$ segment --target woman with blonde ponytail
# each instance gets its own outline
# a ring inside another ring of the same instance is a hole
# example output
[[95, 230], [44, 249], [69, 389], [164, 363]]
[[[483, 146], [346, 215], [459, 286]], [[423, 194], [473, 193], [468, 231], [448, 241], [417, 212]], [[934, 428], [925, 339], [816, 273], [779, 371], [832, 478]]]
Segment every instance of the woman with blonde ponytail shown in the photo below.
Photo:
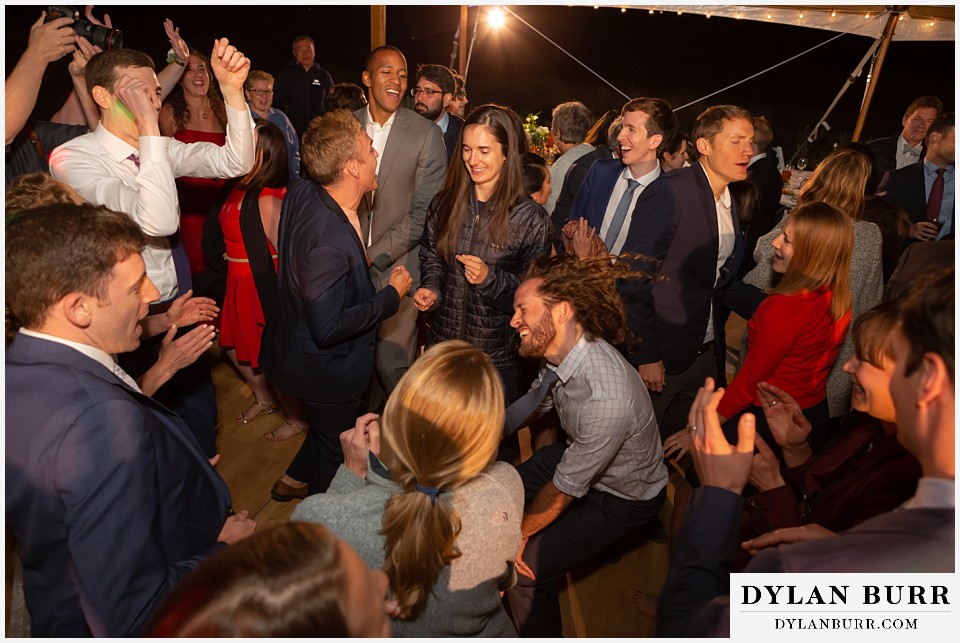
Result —
[[[327, 493], [311, 496], [297, 507], [292, 519], [322, 523], [356, 548], [368, 566], [385, 570], [399, 611], [392, 625], [397, 636], [517, 636], [502, 607], [498, 594], [516, 582], [513, 564], [520, 546], [520, 522], [523, 510], [523, 490], [517, 471], [508, 464], [494, 461], [503, 426], [504, 393], [500, 378], [489, 357], [464, 341], [447, 341], [430, 348], [406, 373], [388, 400], [382, 418], [370, 413], [358, 419], [356, 426], [340, 435], [346, 457]], [[379, 458], [381, 433], [386, 445], [385, 465]]]

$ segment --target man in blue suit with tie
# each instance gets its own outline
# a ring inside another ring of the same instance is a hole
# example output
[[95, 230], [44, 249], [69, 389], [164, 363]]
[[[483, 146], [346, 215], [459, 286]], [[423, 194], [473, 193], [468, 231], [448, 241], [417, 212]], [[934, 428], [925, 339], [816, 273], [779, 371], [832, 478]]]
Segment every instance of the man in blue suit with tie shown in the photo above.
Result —
[[242, 513], [230, 517], [231, 494], [184, 423], [173, 413], [140, 391], [133, 379], [114, 361], [114, 354], [135, 350], [139, 344], [140, 321], [159, 292], [147, 276], [141, 252], [147, 239], [130, 216], [94, 206], [60, 205], [23, 211], [6, 222], [6, 302], [9, 313], [8, 328], [17, 330], [6, 350], [6, 524], [20, 542], [24, 573], [24, 591], [34, 637], [139, 636], [155, 607], [179, 579], [216, 550], [252, 534], [256, 524]]
[[569, 218], [573, 220], [582, 219], [604, 242], [611, 253], [618, 254], [623, 250], [635, 206], [643, 191], [660, 176], [661, 171], [656, 152], [664, 139], [676, 127], [676, 120], [668, 104], [657, 98], [637, 98], [626, 103], [621, 110], [622, 127], [617, 139], [621, 152], [621, 158], [600, 160], [593, 164], [570, 210]]

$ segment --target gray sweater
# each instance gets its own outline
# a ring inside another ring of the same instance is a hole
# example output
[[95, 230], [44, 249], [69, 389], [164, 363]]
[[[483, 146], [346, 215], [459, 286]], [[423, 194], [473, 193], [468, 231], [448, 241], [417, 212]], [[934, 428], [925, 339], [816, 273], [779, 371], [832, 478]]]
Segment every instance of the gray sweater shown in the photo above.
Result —
[[[414, 621], [393, 620], [394, 637], [450, 637], [455, 636], [516, 637], [516, 631], [502, 607], [499, 592], [512, 586], [517, 581], [513, 565], [520, 547], [520, 525], [523, 513], [523, 487], [516, 469], [508, 464], [496, 461], [483, 472], [452, 492], [452, 504], [461, 519], [462, 527], [456, 542], [462, 555], [443, 568], [423, 613]], [[291, 519], [321, 523], [353, 546], [370, 568], [382, 568], [384, 563], [384, 538], [380, 533], [385, 502], [401, 488], [377, 471], [382, 467], [378, 462], [369, 469], [365, 481], [341, 465], [327, 492], [308, 497], [295, 510]], [[450, 494], [443, 492], [437, 500], [451, 502]]]
[[[881, 261], [882, 247], [882, 238], [879, 228], [874, 223], [859, 221], [854, 223], [854, 244], [850, 270], [850, 287], [852, 300], [851, 327], [859, 315], [879, 303], [883, 292], [883, 277]], [[831, 417], [844, 416], [850, 409], [851, 377], [842, 371], [842, 366], [854, 353], [852, 334], [848, 332], [827, 380], [827, 398]], [[771, 288], [774, 274], [772, 266], [773, 252], [771, 241], [782, 232], [783, 220], [772, 231], [758, 240], [754, 255], [757, 265], [742, 280], [764, 290]]]

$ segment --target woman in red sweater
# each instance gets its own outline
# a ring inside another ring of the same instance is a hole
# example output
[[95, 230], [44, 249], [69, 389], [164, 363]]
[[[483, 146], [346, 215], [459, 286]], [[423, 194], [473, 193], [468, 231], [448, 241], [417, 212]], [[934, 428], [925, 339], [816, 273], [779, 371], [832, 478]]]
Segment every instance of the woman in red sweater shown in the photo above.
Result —
[[783, 276], [754, 314], [747, 326], [749, 351], [741, 369], [731, 383], [718, 408], [720, 416], [731, 419], [724, 427], [729, 437], [736, 441], [737, 421], [743, 412], [752, 412], [757, 419], [757, 432], [770, 444], [776, 446], [766, 424], [757, 394], [757, 383], [764, 381], [788, 393], [794, 398], [813, 427], [807, 443], [816, 451], [825, 443], [829, 412], [826, 401], [826, 381], [849, 327], [851, 312], [849, 277], [854, 235], [852, 222], [840, 210], [822, 202], [814, 202], [795, 209], [788, 218], [781, 234], [772, 241], [774, 252], [773, 269]]
[[[757, 433], [781, 456], [767, 425], [758, 399], [757, 384], [764, 381], [788, 393], [794, 398], [813, 427], [808, 443], [816, 451], [825, 443], [829, 416], [826, 395], [826, 379], [848, 330], [851, 305], [849, 271], [854, 236], [852, 221], [839, 210], [823, 202], [812, 202], [798, 207], [791, 212], [780, 235], [771, 242], [774, 250], [773, 268], [782, 277], [758, 308], [747, 327], [749, 351], [741, 368], [727, 390], [718, 408], [727, 438], [732, 443], [737, 442], [737, 421], [743, 412], [753, 413], [757, 421]], [[688, 449], [689, 431], [682, 431], [663, 442], [666, 455], [681, 455]]]

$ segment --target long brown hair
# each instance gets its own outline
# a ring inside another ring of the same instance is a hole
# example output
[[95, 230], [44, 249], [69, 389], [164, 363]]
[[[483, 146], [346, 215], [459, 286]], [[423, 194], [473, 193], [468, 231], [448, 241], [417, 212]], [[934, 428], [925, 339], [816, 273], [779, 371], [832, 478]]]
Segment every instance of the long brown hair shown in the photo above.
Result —
[[265, 187], [274, 188], [285, 187], [289, 178], [289, 155], [287, 143], [280, 128], [274, 124], [266, 121], [262, 121], [255, 126], [256, 136], [256, 152], [260, 159], [259, 167], [240, 180], [239, 188], [246, 190], [257, 190]]
[[[450, 503], [450, 492], [482, 472], [492, 461], [501, 437], [504, 413], [503, 387], [498, 373], [487, 355], [464, 341], [452, 340], [435, 345], [411, 366], [389, 398], [381, 420], [383, 437], [392, 455], [389, 465], [392, 480], [402, 488], [386, 502], [381, 532], [385, 537], [383, 569], [401, 609], [400, 618], [413, 620], [424, 610], [434, 585], [444, 566], [461, 555], [455, 543], [461, 527], [460, 517]], [[439, 489], [439, 495], [431, 497], [417, 486]]]
[[789, 294], [826, 288], [831, 291], [831, 316], [835, 320], [842, 318], [851, 307], [851, 296], [849, 282], [850, 268], [854, 239], [853, 223], [849, 217], [834, 206], [821, 202], [810, 202], [795, 208], [790, 214], [788, 220], [793, 222], [793, 255], [778, 286], [769, 291], [770, 294]]
[[865, 190], [872, 171], [872, 165], [867, 155], [852, 149], [842, 148], [833, 152], [819, 164], [811, 176], [801, 188], [797, 196], [797, 206], [810, 202], [819, 201], [836, 207], [853, 221], [858, 221], [862, 219], [865, 201]]
[[[524, 147], [518, 125], [519, 117], [508, 108], [488, 103], [473, 110], [463, 125], [463, 133], [469, 127], [475, 125], [485, 126], [500, 144], [505, 161], [491, 199], [484, 207], [490, 214], [490, 227], [477, 232], [487, 235], [487, 240], [497, 245], [506, 245], [511, 233], [510, 214], [514, 207], [528, 197], [524, 187], [520, 155]], [[432, 202], [428, 216], [437, 216], [440, 233], [438, 241], [438, 253], [445, 262], [452, 263], [457, 241], [466, 219], [469, 205], [473, 200], [473, 183], [462, 159], [457, 162], [451, 162], [442, 187]]]
[[[208, 78], [208, 89], [206, 97], [210, 104], [212, 112], [222, 127], [226, 130], [227, 120], [224, 101], [218, 84], [212, 72], [210, 58], [190, 47], [190, 56], [197, 56], [205, 67]], [[167, 98], [167, 102], [172, 106], [176, 131], [183, 131], [190, 118], [190, 111], [184, 96], [182, 82], [178, 82]]]

